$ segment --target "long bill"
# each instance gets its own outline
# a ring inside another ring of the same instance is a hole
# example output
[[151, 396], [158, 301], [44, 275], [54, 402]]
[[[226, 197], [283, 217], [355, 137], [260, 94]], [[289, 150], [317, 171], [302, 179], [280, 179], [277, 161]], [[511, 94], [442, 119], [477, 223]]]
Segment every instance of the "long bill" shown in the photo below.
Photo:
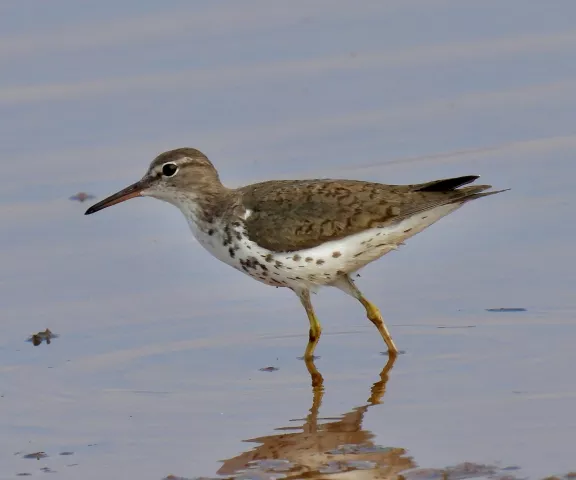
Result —
[[147, 188], [147, 184], [143, 179], [133, 184], [114, 194], [95, 204], [86, 210], [85, 215], [89, 215], [111, 206], [141, 195], [142, 191]]

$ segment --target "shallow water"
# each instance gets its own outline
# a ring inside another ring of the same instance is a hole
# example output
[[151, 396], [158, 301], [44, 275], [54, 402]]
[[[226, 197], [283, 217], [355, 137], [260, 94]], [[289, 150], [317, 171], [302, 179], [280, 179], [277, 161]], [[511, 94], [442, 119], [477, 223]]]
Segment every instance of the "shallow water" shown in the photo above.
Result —
[[[32, 11], [19, 2], [0, 6], [1, 109], [0, 274], [0, 480], [29, 475], [68, 479], [199, 477], [286, 478], [523, 478], [563, 477], [576, 469], [575, 451], [576, 273], [573, 249], [576, 62], [573, 2], [423, 0], [378, 2], [313, 1], [272, 6], [262, 0], [210, 4], [101, 1], [83, 5], [62, 0]], [[158, 151], [187, 144], [207, 152], [229, 186], [268, 178], [345, 177], [406, 184], [465, 174], [482, 174], [482, 182], [512, 190], [465, 206], [360, 273], [357, 285], [381, 308], [402, 355], [390, 366], [381, 339], [356, 302], [336, 291], [324, 289], [313, 300], [324, 328], [314, 366], [299, 360], [307, 340], [307, 319], [293, 293], [263, 286], [209, 257], [193, 240], [181, 215], [171, 206], [149, 199], [135, 200], [86, 218], [83, 213], [89, 204], [69, 199], [80, 191], [102, 197], [138, 179]], [[28, 341], [49, 328], [51, 343]]]

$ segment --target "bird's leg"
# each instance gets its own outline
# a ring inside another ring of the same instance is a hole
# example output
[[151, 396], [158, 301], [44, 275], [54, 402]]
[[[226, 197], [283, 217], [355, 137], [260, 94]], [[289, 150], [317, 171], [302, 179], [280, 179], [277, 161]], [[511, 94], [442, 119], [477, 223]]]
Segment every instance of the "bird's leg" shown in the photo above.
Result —
[[310, 293], [308, 289], [299, 289], [294, 292], [299, 296], [300, 300], [306, 311], [310, 324], [309, 337], [309, 341], [306, 348], [304, 356], [305, 360], [314, 358], [313, 354], [316, 346], [320, 338], [322, 329], [319, 321], [316, 316], [310, 299]]
[[335, 282], [332, 285], [336, 287], [360, 301], [364, 307], [365, 307], [368, 319], [375, 325], [382, 337], [388, 348], [389, 355], [397, 355], [398, 351], [386, 326], [379, 310], [376, 306], [365, 298], [349, 276], [346, 275], [341, 277]]

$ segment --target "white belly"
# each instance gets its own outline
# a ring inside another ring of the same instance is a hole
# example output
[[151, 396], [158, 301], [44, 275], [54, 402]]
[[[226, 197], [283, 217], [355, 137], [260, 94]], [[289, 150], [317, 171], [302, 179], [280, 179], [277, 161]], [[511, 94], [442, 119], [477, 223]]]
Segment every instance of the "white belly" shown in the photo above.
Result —
[[247, 238], [242, 224], [238, 223], [227, 231], [219, 223], [200, 229], [194, 219], [186, 215], [191, 229], [198, 242], [214, 256], [225, 263], [268, 285], [295, 288], [308, 288], [312, 290], [319, 286], [332, 284], [339, 276], [357, 271], [369, 263], [397, 248], [403, 241], [421, 231], [461, 205], [450, 204], [417, 215], [392, 226], [375, 228], [340, 239], [323, 243], [319, 246], [295, 252], [273, 252], [258, 245]]

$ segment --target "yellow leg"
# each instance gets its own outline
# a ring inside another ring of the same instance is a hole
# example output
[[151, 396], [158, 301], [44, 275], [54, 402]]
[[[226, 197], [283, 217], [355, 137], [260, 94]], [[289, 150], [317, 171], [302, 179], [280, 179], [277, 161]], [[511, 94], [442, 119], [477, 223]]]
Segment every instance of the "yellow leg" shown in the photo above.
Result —
[[359, 299], [363, 306], [365, 307], [368, 319], [374, 324], [380, 333], [388, 348], [390, 354], [397, 354], [398, 350], [394, 343], [392, 338], [385, 324], [381, 313], [377, 307], [369, 301], [362, 296], [361, 295]]
[[348, 276], [343, 276], [333, 285], [359, 300], [362, 304], [365, 307], [368, 319], [375, 325], [382, 337], [388, 348], [388, 351], [391, 356], [395, 356], [398, 354], [398, 350], [394, 343], [390, 334], [385, 324], [382, 316], [378, 308], [372, 303], [365, 298], [353, 282]]
[[313, 354], [316, 346], [320, 338], [322, 330], [320, 323], [316, 317], [310, 298], [310, 292], [307, 290], [296, 291], [306, 311], [310, 323], [309, 340], [305, 351], [304, 358], [306, 360], [315, 358]]

